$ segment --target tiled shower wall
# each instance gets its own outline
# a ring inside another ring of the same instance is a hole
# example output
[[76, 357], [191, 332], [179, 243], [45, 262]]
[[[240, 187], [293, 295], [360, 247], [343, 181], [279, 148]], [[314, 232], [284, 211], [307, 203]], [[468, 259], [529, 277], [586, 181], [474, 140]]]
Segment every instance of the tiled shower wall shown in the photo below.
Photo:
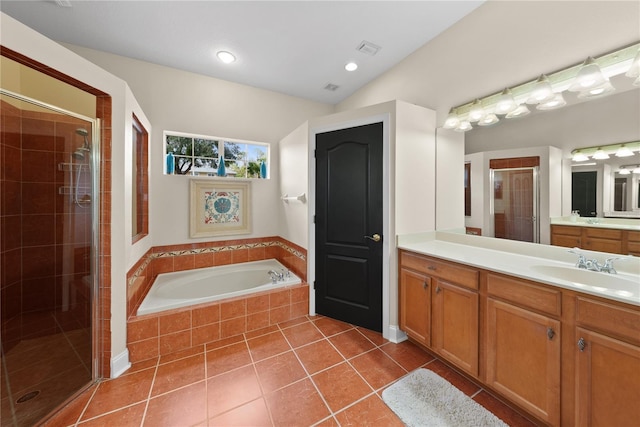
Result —
[[[59, 328], [70, 329], [89, 326], [91, 319], [89, 284], [82, 279], [90, 273], [91, 215], [90, 203], [80, 207], [73, 203], [70, 195], [61, 194], [61, 190], [70, 189], [70, 179], [76, 180], [75, 173], [69, 170], [70, 155], [83, 141], [75, 132], [78, 127], [86, 127], [86, 122], [64, 115], [23, 110], [2, 101], [2, 271], [2, 338], [6, 350], [21, 340], [60, 332]], [[90, 174], [86, 170], [80, 174], [80, 186], [90, 187]], [[70, 303], [72, 312], [62, 309], [65, 302]], [[45, 315], [40, 313], [55, 313], [55, 316]]]

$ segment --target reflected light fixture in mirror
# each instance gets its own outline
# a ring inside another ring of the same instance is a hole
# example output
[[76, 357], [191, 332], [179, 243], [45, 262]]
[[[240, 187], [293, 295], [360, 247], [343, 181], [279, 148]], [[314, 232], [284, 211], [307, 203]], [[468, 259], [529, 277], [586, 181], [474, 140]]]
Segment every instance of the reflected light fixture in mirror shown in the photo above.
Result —
[[[499, 120], [503, 118], [510, 119], [526, 115], [528, 110], [524, 104], [536, 105], [537, 110], [550, 110], [560, 108], [567, 104], [561, 93], [567, 90], [578, 92], [579, 99], [589, 99], [603, 97], [616, 90], [609, 78], [614, 76], [623, 75], [635, 79], [633, 85], [640, 85], [640, 42], [621, 49], [596, 57], [588, 57], [583, 63], [566, 68], [550, 74], [542, 74], [535, 80], [523, 83], [494, 94], [452, 108], [444, 124], [444, 128], [463, 132], [473, 129], [469, 122], [478, 122], [489, 114], [495, 114]], [[514, 104], [510, 103], [509, 98], [514, 100]]]
[[640, 152], [640, 141], [634, 141], [632, 142], [626, 142], [622, 144], [614, 144], [595, 147], [580, 148], [572, 151], [572, 160], [575, 162], [581, 162], [589, 160], [590, 157], [596, 160], [609, 159], [611, 154], [617, 157], [627, 157], [635, 155], [635, 152]]

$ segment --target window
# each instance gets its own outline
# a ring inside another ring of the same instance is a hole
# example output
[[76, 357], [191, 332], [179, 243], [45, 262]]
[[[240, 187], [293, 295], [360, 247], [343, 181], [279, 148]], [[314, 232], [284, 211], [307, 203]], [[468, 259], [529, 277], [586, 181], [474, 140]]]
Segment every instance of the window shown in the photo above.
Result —
[[134, 243], [148, 234], [148, 149], [148, 133], [135, 115], [133, 115], [132, 136], [132, 169], [132, 240]]
[[[164, 132], [165, 140], [165, 174], [200, 176], [223, 176], [235, 178], [268, 178], [269, 145], [264, 143], [236, 140], [232, 139], [172, 132]], [[224, 167], [221, 168], [221, 159], [224, 159]]]

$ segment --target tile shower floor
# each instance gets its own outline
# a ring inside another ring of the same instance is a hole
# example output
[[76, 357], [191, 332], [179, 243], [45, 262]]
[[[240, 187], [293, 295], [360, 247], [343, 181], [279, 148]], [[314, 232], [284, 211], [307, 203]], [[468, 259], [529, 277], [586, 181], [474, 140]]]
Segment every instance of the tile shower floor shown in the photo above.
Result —
[[299, 319], [261, 330], [137, 364], [119, 378], [102, 382], [92, 387], [46, 424], [53, 426], [301, 426], [402, 426], [401, 422], [379, 397], [383, 389], [412, 370], [423, 367], [433, 370], [512, 426], [532, 426], [532, 423], [411, 343], [394, 344], [384, 340], [380, 334], [324, 317], [318, 316]]

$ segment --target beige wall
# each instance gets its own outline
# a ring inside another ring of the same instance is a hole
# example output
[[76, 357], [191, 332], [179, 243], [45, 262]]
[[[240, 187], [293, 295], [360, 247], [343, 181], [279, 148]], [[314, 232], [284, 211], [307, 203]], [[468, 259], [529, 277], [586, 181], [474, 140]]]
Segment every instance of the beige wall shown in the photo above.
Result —
[[216, 240], [228, 240], [228, 237], [191, 239], [189, 235], [189, 177], [163, 175], [163, 131], [167, 130], [261, 142], [271, 143], [270, 170], [271, 180], [252, 180], [253, 225], [251, 234], [241, 237], [256, 237], [282, 235], [280, 216], [282, 210], [278, 180], [279, 174], [278, 141], [311, 117], [320, 116], [333, 112], [333, 106], [310, 101], [166, 67], [75, 46], [67, 46], [77, 53], [126, 81], [149, 119], [153, 130], [150, 152], [150, 181], [152, 188], [150, 195], [150, 235], [154, 246]]
[[640, 38], [640, 1], [488, 1], [377, 79], [367, 85], [337, 106], [337, 112], [394, 99], [399, 99], [436, 110], [440, 126], [450, 108], [499, 91], [505, 88], [534, 79], [539, 75], [580, 63], [590, 55], [599, 55], [637, 42]]

